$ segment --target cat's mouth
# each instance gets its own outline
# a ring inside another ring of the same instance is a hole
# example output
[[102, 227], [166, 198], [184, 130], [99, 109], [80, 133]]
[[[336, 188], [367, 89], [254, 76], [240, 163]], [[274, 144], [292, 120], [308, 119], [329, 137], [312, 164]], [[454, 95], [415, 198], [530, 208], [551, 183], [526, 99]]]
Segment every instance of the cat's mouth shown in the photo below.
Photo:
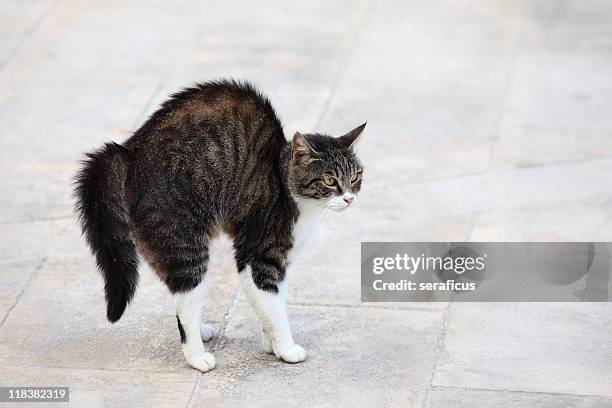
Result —
[[344, 211], [350, 207], [352, 205], [348, 204], [342, 204], [332, 203], [327, 205], [327, 208], [335, 212], [340, 212]]
[[349, 206], [347, 205], [343, 207], [329, 207], [332, 211], [339, 212], [345, 211], [345, 210], [349, 208]]
[[326, 204], [327, 209], [331, 210], [335, 212], [341, 212], [352, 206], [352, 204], [355, 198], [355, 194], [347, 195], [345, 196], [337, 196], [332, 198], [328, 200], [327, 205]]

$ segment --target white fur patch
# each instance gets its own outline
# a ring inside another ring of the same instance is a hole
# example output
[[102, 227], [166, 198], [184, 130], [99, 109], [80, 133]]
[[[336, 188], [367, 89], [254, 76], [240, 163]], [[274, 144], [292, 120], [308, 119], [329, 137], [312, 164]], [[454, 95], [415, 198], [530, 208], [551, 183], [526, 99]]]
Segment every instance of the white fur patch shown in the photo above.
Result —
[[327, 204], [324, 200], [319, 200], [299, 198], [295, 198], [300, 212], [299, 217], [294, 226], [293, 231], [293, 237], [294, 241], [292, 249], [288, 256], [288, 260], [291, 264], [298, 257], [310, 240], [325, 213]]

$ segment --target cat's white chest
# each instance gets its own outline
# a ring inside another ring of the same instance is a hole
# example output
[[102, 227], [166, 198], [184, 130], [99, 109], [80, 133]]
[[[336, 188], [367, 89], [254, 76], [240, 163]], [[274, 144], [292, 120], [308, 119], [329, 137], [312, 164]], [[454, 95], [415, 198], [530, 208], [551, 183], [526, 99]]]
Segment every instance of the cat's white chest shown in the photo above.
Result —
[[298, 207], [300, 211], [300, 215], [293, 228], [293, 246], [288, 255], [288, 261], [291, 263], [298, 258], [308, 244], [317, 228], [324, 214], [324, 209], [319, 202], [312, 200], [300, 200], [298, 203]]

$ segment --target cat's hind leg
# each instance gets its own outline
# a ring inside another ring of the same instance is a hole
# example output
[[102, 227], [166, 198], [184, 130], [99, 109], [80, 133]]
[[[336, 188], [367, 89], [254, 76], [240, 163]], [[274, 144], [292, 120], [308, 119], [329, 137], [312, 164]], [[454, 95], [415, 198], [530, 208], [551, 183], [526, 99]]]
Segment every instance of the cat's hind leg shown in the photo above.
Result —
[[[176, 309], [176, 317], [183, 353], [189, 365], [203, 372], [207, 371], [215, 367], [215, 357], [206, 350], [202, 340], [209, 340], [213, 334], [211, 326], [202, 324], [202, 312], [207, 290], [207, 269], [209, 258], [209, 243], [213, 227], [205, 215], [200, 214], [196, 216], [186, 209], [182, 203], [172, 208], [168, 202], [169, 198], [160, 196], [163, 192], [155, 192], [141, 199], [140, 205], [132, 210], [131, 218], [138, 248], [140, 252], [160, 278], [166, 285], [174, 297]], [[160, 207], [160, 202], [165, 202], [166, 207]]]
[[188, 291], [175, 293], [177, 322], [182, 345], [183, 352], [188, 364], [200, 371], [205, 372], [214, 368], [216, 363], [213, 354], [206, 352], [204, 345], [202, 341], [210, 340], [213, 334], [212, 327], [201, 323], [202, 315], [202, 309], [207, 290], [207, 280], [204, 276], [202, 280], [194, 289]]
[[163, 280], [175, 299], [177, 324], [183, 352], [188, 364], [194, 368], [203, 372], [208, 371], [215, 367], [215, 359], [213, 355], [206, 351], [203, 342], [212, 339], [213, 332], [211, 327], [202, 323], [202, 310], [207, 294], [207, 281], [206, 272], [208, 261], [208, 242], [207, 238], [192, 239], [177, 228], [174, 223], [170, 233], [159, 233], [166, 231], [162, 228], [153, 230], [158, 232], [157, 236], [148, 238], [145, 254], [149, 255], [150, 263]]

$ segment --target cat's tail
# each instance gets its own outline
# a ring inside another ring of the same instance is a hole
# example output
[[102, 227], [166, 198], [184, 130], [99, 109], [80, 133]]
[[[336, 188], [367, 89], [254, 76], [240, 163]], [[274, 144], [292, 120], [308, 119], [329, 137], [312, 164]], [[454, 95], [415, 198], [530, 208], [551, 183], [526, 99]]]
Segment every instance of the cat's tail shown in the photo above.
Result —
[[130, 154], [123, 146], [113, 143], [107, 143], [101, 148], [88, 154], [75, 180], [76, 209], [78, 213], [83, 233], [96, 259], [105, 281], [105, 291], [107, 303], [107, 319], [113, 323], [119, 320], [134, 294], [138, 280], [138, 260], [135, 244], [129, 226], [129, 214], [124, 192], [124, 187]]

